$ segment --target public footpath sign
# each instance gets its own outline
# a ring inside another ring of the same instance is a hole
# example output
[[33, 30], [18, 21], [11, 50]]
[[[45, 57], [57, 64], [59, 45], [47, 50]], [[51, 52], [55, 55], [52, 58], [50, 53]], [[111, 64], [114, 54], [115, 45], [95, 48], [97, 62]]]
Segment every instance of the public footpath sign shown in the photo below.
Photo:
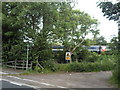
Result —
[[66, 52], [65, 60], [66, 59], [67, 60], [71, 60], [71, 53], [70, 52]]

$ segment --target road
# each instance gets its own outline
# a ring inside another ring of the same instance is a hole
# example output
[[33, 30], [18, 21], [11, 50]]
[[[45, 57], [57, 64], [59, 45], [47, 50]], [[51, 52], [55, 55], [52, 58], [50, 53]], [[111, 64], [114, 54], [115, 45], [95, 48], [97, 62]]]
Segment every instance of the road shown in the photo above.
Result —
[[4, 80], [0, 80], [0, 83], [2, 83], [2, 90], [13, 88], [11, 89], [20, 89], [24, 90], [28, 89], [31, 90], [35, 90], [35, 89], [28, 86], [27, 86], [20, 84], [9, 81]]
[[[15, 72], [10, 72], [8, 69], [9, 73], [7, 72], [0, 71], [0, 75], [2, 75], [2, 77], [0, 79], [0, 86], [3, 86], [1, 87], [0, 88], [2, 88], [2, 90], [14, 89], [21, 90], [21, 89], [24, 90], [36, 90], [36, 88], [31, 86], [24, 83], [16, 82], [14, 80], [6, 79], [3, 78], [5, 75], [10, 76], [12, 74], [20, 74], [14, 71]], [[8, 75], [8, 74], [9, 74], [10, 75]]]
[[2, 80], [9, 80], [9, 81], [17, 83], [17, 84], [22, 83], [21, 85], [30, 86], [32, 88], [37, 88], [35, 89], [40, 88], [110, 88], [108, 89], [113, 88], [115, 87], [109, 83], [108, 80], [111, 76], [113, 74], [109, 71], [103, 72], [95, 72], [79, 73], [62, 73], [46, 74], [36, 74], [24, 75], [20, 75], [18, 74], [22, 72], [20, 71], [14, 71], [13, 69], [13, 72], [9, 70], [8, 71], [12, 73], [13, 75], [14, 73], [17, 74], [13, 76], [9, 74], [8, 74], [7, 70], [4, 70], [1, 72], [3, 73], [2, 76]]

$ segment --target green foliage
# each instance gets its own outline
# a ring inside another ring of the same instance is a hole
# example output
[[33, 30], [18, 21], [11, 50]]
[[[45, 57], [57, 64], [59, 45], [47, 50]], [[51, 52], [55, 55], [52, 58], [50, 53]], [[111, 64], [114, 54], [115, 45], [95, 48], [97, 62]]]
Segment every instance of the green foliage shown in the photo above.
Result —
[[112, 79], [113, 83], [118, 85], [119, 88], [120, 86], [120, 67], [119, 63], [120, 63], [118, 59], [117, 64], [114, 71], [113, 70], [113, 74]]
[[96, 40], [96, 44], [101, 45], [107, 45], [107, 42], [103, 36], [99, 36], [101, 37], [97, 37]]
[[65, 54], [66, 52], [65, 51], [61, 52], [62, 51], [58, 51], [53, 53], [54, 55], [54, 57], [53, 57], [56, 62], [59, 63], [65, 63]]
[[90, 53], [87, 57], [86, 55], [87, 59], [84, 61], [89, 62], [94, 62], [98, 60], [99, 60], [100, 56], [98, 53], [94, 52], [90, 52]]
[[94, 52], [90, 52], [86, 49], [82, 49], [82, 51], [81, 51], [77, 54], [78, 56], [78, 61], [81, 62], [94, 62], [98, 60], [99, 58], [99, 54]]
[[[102, 11], [104, 14], [105, 17], [106, 15], [109, 20], [114, 20], [115, 21], [119, 20], [120, 12], [120, 2], [114, 4], [111, 2], [100, 2], [98, 6], [102, 9]], [[120, 68], [119, 65], [120, 67], [120, 57], [119, 59], [120, 55], [119, 57], [120, 53], [120, 43], [119, 45], [120, 39], [120, 29], [118, 29], [118, 40], [116, 43], [116, 38], [113, 39], [115, 47], [117, 44], [117, 53], [118, 57], [117, 58], [118, 62], [117, 60], [118, 63], [116, 64], [118, 64], [113, 74], [113, 78], [115, 81], [115, 83], [116, 81], [118, 85], [120, 81], [120, 77], [119, 73], [120, 75], [120, 70], [117, 69]], [[117, 22], [120, 23], [120, 21]]]
[[116, 20], [114, 21], [118, 20], [119, 16], [120, 8], [120, 2], [114, 4], [111, 2], [101, 2], [97, 5], [102, 9], [102, 11], [104, 14], [104, 16], [108, 16], [106, 17], [110, 19], [108, 20]]
[[[93, 64], [81, 63], [77, 64], [73, 63], [74, 64], [63, 65], [63, 67], [60, 66], [56, 64], [52, 61], [50, 60], [53, 58], [53, 54], [51, 48], [52, 44], [58, 42], [63, 44], [65, 48], [64, 52], [59, 52], [56, 56], [61, 59], [57, 60], [60, 62], [64, 62], [65, 56], [64, 58], [65, 52], [66, 51], [70, 51], [75, 48], [78, 44], [78, 46], [75, 50], [73, 59], [76, 59], [76, 57], [79, 57], [86, 62], [95, 62], [97, 59], [97, 54], [88, 52], [87, 50], [79, 54], [80, 49], [79, 45], [88, 33], [93, 32], [96, 34], [98, 33], [97, 26], [98, 22], [96, 19], [92, 18], [86, 13], [79, 10], [73, 10], [70, 3], [64, 3], [66, 2], [60, 3], [48, 3], [42, 2], [44, 3], [39, 3], [21, 2], [3, 2], [2, 7], [2, 12], [3, 16], [2, 20], [3, 24], [2, 25], [3, 33], [2, 38], [3, 36], [3, 59], [7, 61], [18, 59], [21, 59], [26, 60], [27, 53], [27, 49], [28, 49], [29, 49], [29, 61], [33, 61], [34, 63], [34, 69], [39, 72], [54, 72], [60, 69], [64, 71], [64, 69], [67, 71], [92, 71], [96, 70], [97, 64]], [[42, 65], [44, 69], [42, 69], [38, 66], [37, 65], [37, 61]], [[86, 43], [87, 45], [87, 41], [82, 43]], [[30, 46], [27, 48], [27, 44], [28, 45]], [[30, 45], [30, 41], [31, 43], [33, 45]], [[26, 43], [24, 42], [27, 41]]]
[[41, 64], [44, 68], [52, 71], [53, 72], [55, 72], [57, 69], [53, 60], [49, 60], [47, 61], [42, 61]]
[[59, 65], [59, 68], [57, 68], [61, 71], [70, 72], [89, 72], [100, 71], [104, 71], [113, 70], [114, 68], [114, 64], [110, 63], [102, 63], [104, 64], [99, 63], [95, 62], [97, 63], [89, 63], [85, 62], [87, 63], [75, 63], [67, 64], [63, 64]]
[[[68, 72], [87, 72], [102, 71], [106, 71], [113, 70], [115, 67], [117, 62], [116, 61], [116, 56], [114, 55], [100, 55], [97, 61], [96, 59], [94, 62], [86, 62], [88, 61], [84, 62], [80, 62], [78, 63], [74, 62], [66, 64], [58, 64], [53, 62], [51, 63], [54, 63], [54, 66], [50, 64], [51, 66], [55, 68], [55, 71], [59, 72], [57, 71]], [[50, 63], [46, 64], [47, 65]], [[49, 65], [48, 67], [50, 68]]]
[[[65, 64], [61, 64], [55, 63], [55, 62], [54, 60], [40, 61], [39, 62], [43, 67], [45, 69], [40, 68], [42, 67], [36, 66], [34, 69], [34, 71], [41, 73], [45, 73], [60, 72], [92, 72], [105, 71], [114, 70], [115, 66], [116, 68], [117, 59], [116, 61], [116, 56], [114, 55], [100, 55], [98, 59], [99, 60], [97, 60], [93, 62], [86, 62], [88, 61], [84, 62], [74, 62]], [[117, 80], [117, 77], [120, 75], [115, 73], [114, 72], [114, 76], [116, 77]]]

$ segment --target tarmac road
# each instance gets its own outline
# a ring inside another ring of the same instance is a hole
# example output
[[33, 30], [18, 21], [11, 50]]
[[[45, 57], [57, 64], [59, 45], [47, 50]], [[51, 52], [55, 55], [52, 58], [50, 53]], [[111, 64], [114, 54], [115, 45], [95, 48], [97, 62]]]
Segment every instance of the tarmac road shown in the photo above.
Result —
[[2, 83], [2, 90], [11, 89], [15, 89], [19, 90], [18, 89], [24, 90], [28, 89], [26, 90], [35, 90], [35, 89], [21, 84], [18, 84], [16, 83], [3, 80], [0, 80], [0, 83]]

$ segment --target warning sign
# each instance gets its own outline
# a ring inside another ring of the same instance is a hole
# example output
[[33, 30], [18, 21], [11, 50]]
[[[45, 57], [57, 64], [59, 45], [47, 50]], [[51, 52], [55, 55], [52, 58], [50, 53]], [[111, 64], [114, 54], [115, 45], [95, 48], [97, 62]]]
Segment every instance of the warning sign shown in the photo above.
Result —
[[71, 60], [71, 53], [70, 52], [66, 52], [66, 56], [65, 59], [67, 60]]

